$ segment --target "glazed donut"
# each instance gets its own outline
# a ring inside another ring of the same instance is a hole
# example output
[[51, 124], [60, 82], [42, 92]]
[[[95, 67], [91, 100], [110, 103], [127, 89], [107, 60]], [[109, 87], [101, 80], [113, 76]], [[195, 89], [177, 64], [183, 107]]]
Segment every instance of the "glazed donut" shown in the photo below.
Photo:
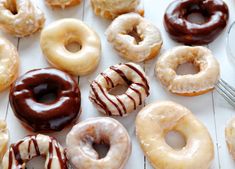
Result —
[[[66, 138], [67, 149], [66, 153], [67, 157], [73, 166], [77, 169], [123, 169], [126, 163], [129, 158], [131, 151], [131, 141], [129, 136], [125, 128], [117, 121], [111, 118], [105, 117], [100, 117], [98, 118], [92, 118], [79, 123], [73, 127], [69, 133]], [[107, 144], [110, 146], [109, 150], [104, 158], [99, 158], [98, 153], [94, 150], [92, 146], [94, 144]]]
[[28, 136], [14, 144], [12, 144], [7, 152], [4, 156], [2, 164], [3, 169], [14, 169], [18, 168], [22, 169], [26, 169], [26, 163], [33, 158], [39, 156], [46, 156], [45, 169], [67, 169], [67, 160], [64, 153], [64, 150], [60, 144], [53, 138], [45, 135], [39, 134], [37, 135]]
[[64, 8], [74, 6], [80, 4], [81, 1], [79, 0], [46, 0], [47, 5], [52, 6], [50, 7], [60, 8]]
[[[80, 108], [81, 100], [80, 93], [77, 82], [73, 78], [67, 74], [59, 70], [51, 68], [45, 69], [38, 69], [32, 70], [28, 72], [19, 78], [12, 87], [10, 93], [9, 100], [10, 98], [10, 104], [16, 117], [22, 122], [22, 124], [31, 130], [36, 131], [59, 131], [72, 122], [80, 115]], [[52, 95], [52, 98], [48, 100], [45, 96]]]
[[[109, 27], [106, 32], [107, 38], [109, 42], [113, 44], [114, 48], [118, 51], [119, 55], [126, 59], [136, 62], [140, 62], [154, 58], [159, 52], [163, 42], [162, 41], [161, 35], [159, 29], [154, 25], [139, 15], [134, 13], [130, 13], [128, 14], [124, 14], [116, 18]], [[138, 40], [135, 36], [139, 37]]]
[[95, 14], [104, 18], [109, 19], [113, 19], [119, 15], [126, 13], [132, 12], [136, 11], [137, 7], [139, 4], [139, 0], [114, 0], [116, 1], [110, 0], [91, 0], [91, 2], [92, 8]]
[[13, 44], [9, 41], [6, 39], [2, 37], [0, 37], [0, 91], [1, 91], [5, 89], [11, 85], [14, 82], [18, 75], [19, 65], [19, 58], [17, 50]]
[[[159, 169], [208, 169], [214, 157], [214, 149], [212, 141], [210, 136], [205, 126], [200, 122], [196, 118], [189, 110], [182, 106], [173, 102], [167, 101], [162, 102], [156, 102], [148, 105], [141, 110], [138, 114], [136, 120], [136, 131], [137, 137], [144, 152], [146, 156], [149, 160], [153, 167]], [[180, 133], [185, 137], [186, 145], [180, 150], [176, 150], [169, 146], [166, 142], [164, 136], [171, 131], [176, 131]]]
[[33, 3], [29, 0], [0, 0], [0, 27], [10, 34], [17, 37], [23, 37], [28, 36], [34, 33], [42, 28], [44, 24], [45, 20], [43, 12], [37, 7], [36, 6], [34, 1]]
[[[49, 63], [58, 68], [65, 71], [77, 76], [86, 75], [92, 72], [97, 66], [99, 64], [101, 52], [101, 44], [100, 39], [96, 33], [81, 21], [76, 19], [62, 19], [53, 23], [46, 28], [42, 31], [41, 36], [40, 43], [42, 51]], [[81, 49], [77, 52], [73, 53], [69, 51], [65, 48], [66, 45], [71, 43], [76, 42], [81, 45]]]
[[235, 118], [233, 118], [227, 125], [225, 129], [225, 135], [227, 146], [234, 160], [235, 158]]
[[0, 163], [2, 160], [3, 156], [5, 153], [7, 149], [7, 145], [9, 140], [9, 136], [7, 127], [5, 121], [1, 120], [0, 120]]
[[[110, 116], [112, 115], [119, 116], [126, 116], [137, 108], [137, 106], [142, 104], [145, 99], [149, 94], [149, 84], [145, 73], [139, 65], [130, 62], [125, 64], [120, 64], [112, 66], [97, 76], [97, 77], [91, 84], [90, 96], [89, 97], [91, 101], [96, 107], [99, 111]], [[116, 96], [108, 93], [113, 88], [119, 85], [127, 85], [129, 86], [127, 90], [124, 94]]]
[[[227, 23], [229, 17], [229, 13], [228, 8], [226, 4], [223, 0], [175, 0], [170, 4], [166, 10], [164, 17], [164, 23], [166, 31], [168, 32], [171, 38], [179, 42], [186, 44], [198, 45], [201, 44], [207, 44], [213, 41], [221, 32], [225, 27]], [[200, 13], [204, 17], [205, 21], [204, 23], [194, 23], [188, 20], [188, 16], [193, 13]]]
[[[185, 46], [178, 46], [168, 51], [161, 56], [157, 62], [155, 69], [156, 75], [159, 79], [163, 85], [165, 85], [170, 92], [181, 95], [186, 96], [193, 96], [203, 94], [213, 89], [215, 85], [218, 81], [220, 76], [220, 69], [219, 64], [216, 59], [212, 54], [210, 50], [204, 47], [198, 46], [193, 47]], [[177, 67], [182, 64], [187, 62], [192, 62], [195, 66], [199, 68], [199, 72], [197, 74], [177, 75], [176, 72]]]

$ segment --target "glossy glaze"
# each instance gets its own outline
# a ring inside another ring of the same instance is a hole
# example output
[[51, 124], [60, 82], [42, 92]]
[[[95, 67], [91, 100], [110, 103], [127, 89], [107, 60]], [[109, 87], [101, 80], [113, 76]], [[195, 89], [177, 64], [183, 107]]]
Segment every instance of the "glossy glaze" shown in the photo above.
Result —
[[[186, 44], [193, 44], [191, 45], [198, 44], [196, 45], [203, 44], [207, 44], [213, 41], [221, 32], [225, 27], [227, 23], [229, 17], [229, 13], [227, 5], [221, 0], [175, 0], [167, 8], [164, 16], [164, 20], [165, 28], [170, 35], [171, 38], [179, 42]], [[205, 19], [205, 22], [202, 24], [193, 23], [187, 20], [187, 17], [192, 13], [201, 13]]]
[[[45, 69], [36, 69], [28, 72], [18, 79], [12, 87], [10, 93], [10, 103], [13, 110], [16, 116], [28, 127], [34, 131], [59, 131], [63, 129], [66, 125], [70, 123], [76, 118], [79, 113], [81, 100], [80, 95], [80, 91], [77, 83], [72, 77], [65, 73], [59, 70], [51, 68], [47, 68]], [[43, 98], [46, 94], [50, 94], [54, 95], [54, 99], [51, 101], [44, 101]]]

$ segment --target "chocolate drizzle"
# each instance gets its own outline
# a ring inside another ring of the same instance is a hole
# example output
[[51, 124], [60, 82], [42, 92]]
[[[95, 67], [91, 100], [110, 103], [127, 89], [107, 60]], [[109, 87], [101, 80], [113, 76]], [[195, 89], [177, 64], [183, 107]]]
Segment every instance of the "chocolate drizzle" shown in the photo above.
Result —
[[[143, 104], [142, 103], [142, 96], [141, 92], [134, 87], [134, 84], [143, 88], [147, 97], [149, 94], [149, 87], [148, 82], [144, 74], [137, 68], [134, 65], [126, 63], [128, 64], [120, 64], [115, 66], [111, 66], [110, 69], [117, 73], [124, 81], [128, 86], [129, 84], [129, 88], [137, 94], [139, 98], [139, 105]], [[121, 109], [118, 104], [111, 99], [109, 95], [105, 92], [103, 88], [97, 81], [93, 81], [91, 84], [92, 93], [95, 95], [89, 97], [91, 101], [97, 105], [101, 108], [109, 115], [113, 115], [109, 108], [108, 107], [106, 102], [102, 99], [100, 97], [97, 91], [95, 90], [97, 90], [101, 91], [102, 95], [116, 108], [120, 116], [122, 116], [125, 114], [127, 114], [127, 110], [125, 105], [121, 99], [117, 96], [115, 96], [117, 102], [121, 105]], [[118, 67], [122, 65], [126, 66], [133, 71], [140, 77], [143, 82], [144, 83], [136, 83], [128, 79], [124, 72]], [[104, 73], [100, 73], [104, 78], [105, 79], [108, 86], [115, 87], [115, 85], [111, 78]], [[137, 108], [137, 104], [135, 99], [131, 96], [126, 93], [124, 94], [133, 102], [134, 110]], [[98, 89], [95, 87], [97, 85]]]
[[[19, 169], [23, 169], [26, 163], [31, 159], [37, 156], [43, 155], [41, 156], [43, 156], [47, 155], [49, 159], [48, 160], [47, 169], [51, 169], [53, 160], [57, 159], [59, 163], [60, 167], [60, 168], [57, 169], [67, 169], [67, 160], [65, 157], [64, 151], [61, 151], [58, 143], [54, 138], [47, 136], [45, 136], [49, 138], [49, 141], [48, 152], [44, 153], [46, 154], [42, 154], [39, 147], [43, 145], [39, 145], [37, 140], [41, 138], [39, 138], [40, 136], [38, 135], [34, 135], [36, 136], [28, 136], [21, 140], [17, 143], [16, 144], [12, 144], [10, 147], [8, 159], [8, 169], [19, 168]], [[28, 155], [26, 158], [22, 158], [21, 155], [20, 146], [25, 143], [28, 142], [28, 145], [27, 149]], [[34, 151], [31, 150], [33, 144], [33, 147]], [[37, 154], [31, 154], [35, 152]], [[43, 148], [42, 148], [40, 149], [45, 149]], [[55, 148], [55, 153], [54, 151]], [[56, 157], [55, 155], [56, 152]]]

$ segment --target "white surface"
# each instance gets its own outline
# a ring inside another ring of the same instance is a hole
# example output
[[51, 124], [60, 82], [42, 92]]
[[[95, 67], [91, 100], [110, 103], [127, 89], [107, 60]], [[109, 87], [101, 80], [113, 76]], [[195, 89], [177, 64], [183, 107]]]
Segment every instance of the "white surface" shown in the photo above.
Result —
[[[235, 167], [235, 165], [226, 147], [224, 135], [224, 127], [227, 122], [234, 114], [234, 109], [215, 91], [196, 97], [184, 97], [173, 95], [166, 91], [156, 79], [154, 73], [154, 66], [157, 58], [142, 64], [150, 80], [151, 94], [146, 101], [147, 104], [157, 100], [172, 100], [185, 106], [191, 110], [207, 127], [211, 135], [214, 142], [215, 152], [215, 158], [210, 169], [231, 169]], [[98, 33], [102, 40], [102, 59], [97, 70], [90, 75], [80, 78], [79, 84], [82, 95], [82, 114], [79, 119], [80, 120], [96, 116], [102, 116], [94, 107], [88, 99], [89, 89], [89, 82], [93, 80], [101, 71], [114, 64], [127, 61], [120, 58], [107, 41], [104, 35], [104, 32], [110, 22], [94, 15], [89, 1], [83, 0], [83, 4], [69, 9], [61, 10], [52, 10], [45, 5], [43, 0], [34, 0], [45, 13], [46, 19], [46, 25], [50, 24], [51, 22], [61, 18], [71, 17], [84, 20], [84, 22], [91, 26]], [[20, 39], [14, 38], [9, 35], [1, 33], [18, 47], [21, 61], [20, 74], [24, 73], [31, 69], [47, 67], [49, 66], [44, 58], [39, 45], [39, 39], [40, 33], [36, 33], [30, 37]], [[145, 17], [153, 22], [153, 23], [160, 28], [163, 38], [164, 44], [162, 48], [161, 53], [171, 48], [176, 45], [180, 45], [170, 39], [165, 31], [162, 21], [165, 9], [171, 0], [155, 1], [157, 0], [145, 0], [144, 3], [145, 13]], [[117, 118], [127, 129], [132, 139], [133, 148], [131, 157], [125, 169], [149, 169], [153, 168], [145, 158], [135, 136], [135, 117], [138, 111], [138, 110], [127, 117], [121, 118]], [[208, 45], [221, 64], [221, 77], [235, 87], [235, 69], [228, 59], [226, 53], [225, 40], [227, 30], [225, 30], [214, 42]], [[8, 89], [0, 94], [0, 118], [2, 119], [6, 118], [10, 130], [11, 138], [10, 142], [13, 143], [31, 133], [26, 131], [15, 117], [10, 106], [8, 106]], [[229, 26], [235, 17], [235, 4], [234, 0], [226, 0], [227, 3], [230, 9], [230, 15]], [[55, 136], [64, 146], [64, 142], [66, 135], [70, 128], [66, 128], [63, 132], [49, 134]], [[29, 168], [40, 168], [34, 161]]]

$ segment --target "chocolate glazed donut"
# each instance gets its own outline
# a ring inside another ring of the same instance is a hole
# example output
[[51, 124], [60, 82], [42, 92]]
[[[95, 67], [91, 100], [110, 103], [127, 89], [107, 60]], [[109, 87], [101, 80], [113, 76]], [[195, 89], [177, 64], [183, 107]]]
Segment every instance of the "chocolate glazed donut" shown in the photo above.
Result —
[[[211, 42], [219, 35], [226, 25], [229, 17], [229, 13], [227, 5], [221, 0], [175, 0], [167, 8], [164, 16], [164, 20], [165, 28], [170, 35], [172, 39], [185, 44], [190, 44], [194, 45], [207, 44]], [[205, 18], [205, 22], [201, 24], [193, 23], [187, 20], [188, 16], [193, 13], [200, 13]]]
[[[12, 87], [10, 93], [9, 97], [11, 106], [16, 117], [22, 121], [24, 125], [34, 131], [59, 131], [63, 129], [67, 124], [69, 124], [79, 115], [80, 111], [81, 98], [80, 93], [77, 82], [69, 75], [59, 70], [52, 68], [47, 68], [45, 69], [38, 69], [32, 70], [28, 72], [18, 79]], [[47, 100], [49, 95], [53, 96], [51, 100]]]

